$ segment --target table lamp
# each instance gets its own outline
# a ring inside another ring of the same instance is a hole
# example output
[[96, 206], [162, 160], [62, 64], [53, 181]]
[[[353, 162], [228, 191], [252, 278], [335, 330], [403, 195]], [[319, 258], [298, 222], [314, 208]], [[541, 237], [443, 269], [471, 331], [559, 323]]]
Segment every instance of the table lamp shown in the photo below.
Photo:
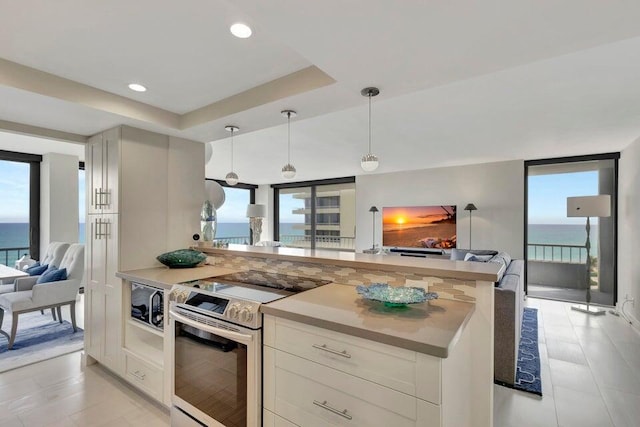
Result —
[[266, 206], [261, 204], [249, 204], [247, 208], [247, 212], [246, 216], [250, 219], [250, 226], [252, 233], [252, 244], [254, 245], [260, 241], [260, 237], [262, 230], [262, 221], [265, 216], [266, 218]]

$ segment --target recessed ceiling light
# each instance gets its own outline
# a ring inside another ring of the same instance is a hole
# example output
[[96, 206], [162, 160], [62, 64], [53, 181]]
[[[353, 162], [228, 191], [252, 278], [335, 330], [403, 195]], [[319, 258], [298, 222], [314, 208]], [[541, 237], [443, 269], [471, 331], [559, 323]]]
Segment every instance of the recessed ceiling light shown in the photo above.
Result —
[[252, 35], [252, 31], [250, 27], [245, 24], [241, 23], [236, 23], [230, 26], [230, 32], [235, 36], [239, 38], [248, 38]]
[[132, 83], [128, 85], [129, 89], [130, 89], [137, 92], [144, 92], [148, 89], [146, 87], [140, 84], [136, 83]]

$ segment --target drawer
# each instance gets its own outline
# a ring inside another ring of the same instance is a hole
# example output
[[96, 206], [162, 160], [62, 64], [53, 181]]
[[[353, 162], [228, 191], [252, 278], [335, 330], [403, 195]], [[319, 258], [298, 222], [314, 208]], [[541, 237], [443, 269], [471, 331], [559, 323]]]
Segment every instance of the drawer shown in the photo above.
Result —
[[435, 357], [324, 329], [270, 316], [265, 316], [265, 344], [323, 365], [428, 401], [437, 404], [441, 403], [441, 359]]
[[299, 357], [266, 346], [264, 350], [265, 374], [264, 405], [266, 409], [295, 424], [306, 427], [333, 425], [340, 426], [440, 427], [440, 407], [400, 392]]
[[162, 402], [163, 390], [163, 371], [157, 368], [128, 353], [125, 353], [125, 378], [130, 382], [157, 400]]
[[263, 412], [263, 427], [300, 427], [292, 423], [269, 411], [265, 409]]

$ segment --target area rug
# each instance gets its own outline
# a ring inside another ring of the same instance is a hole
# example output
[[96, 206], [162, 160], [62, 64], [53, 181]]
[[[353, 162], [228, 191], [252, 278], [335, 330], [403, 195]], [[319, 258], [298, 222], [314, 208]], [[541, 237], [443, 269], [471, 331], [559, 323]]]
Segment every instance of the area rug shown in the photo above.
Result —
[[531, 308], [524, 308], [521, 330], [521, 337], [519, 347], [516, 376], [514, 387], [516, 389], [542, 396], [542, 390], [540, 360], [538, 341], [538, 326], [537, 309]]
[[[78, 328], [78, 332], [74, 333], [72, 326], [67, 320], [60, 323], [52, 319], [50, 310], [46, 310], [44, 315], [39, 312], [26, 313], [19, 316], [18, 330], [12, 350], [8, 350], [8, 341], [6, 337], [0, 335], [0, 373], [13, 369], [59, 356], [81, 350], [84, 342], [84, 334], [82, 329]], [[12, 322], [11, 315], [5, 315], [2, 330], [10, 332]]]

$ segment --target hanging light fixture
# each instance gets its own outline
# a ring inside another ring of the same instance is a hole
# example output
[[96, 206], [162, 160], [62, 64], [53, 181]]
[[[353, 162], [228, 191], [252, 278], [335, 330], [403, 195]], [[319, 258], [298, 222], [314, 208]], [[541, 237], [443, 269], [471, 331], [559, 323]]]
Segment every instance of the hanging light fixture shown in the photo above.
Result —
[[379, 162], [378, 157], [371, 152], [371, 98], [378, 95], [380, 92], [378, 88], [374, 87], [368, 87], [361, 90], [361, 95], [369, 98], [369, 102], [368, 119], [369, 123], [368, 134], [368, 153], [362, 157], [361, 162], [361, 166], [364, 171], [369, 172], [376, 170], [378, 168]]
[[291, 164], [290, 157], [290, 124], [291, 118], [296, 116], [298, 114], [292, 110], [284, 110], [280, 112], [282, 116], [287, 117], [288, 131], [288, 138], [287, 142], [288, 146], [287, 147], [288, 155], [287, 164], [282, 168], [281, 173], [284, 179], [292, 179], [296, 174], [296, 168]]
[[234, 155], [233, 146], [233, 142], [234, 132], [240, 131], [239, 130], [238, 126], [228, 125], [224, 127], [226, 131], [231, 132], [231, 172], [228, 173], [225, 178], [226, 183], [231, 186], [235, 186], [239, 180], [238, 176], [233, 170], [233, 153]]

